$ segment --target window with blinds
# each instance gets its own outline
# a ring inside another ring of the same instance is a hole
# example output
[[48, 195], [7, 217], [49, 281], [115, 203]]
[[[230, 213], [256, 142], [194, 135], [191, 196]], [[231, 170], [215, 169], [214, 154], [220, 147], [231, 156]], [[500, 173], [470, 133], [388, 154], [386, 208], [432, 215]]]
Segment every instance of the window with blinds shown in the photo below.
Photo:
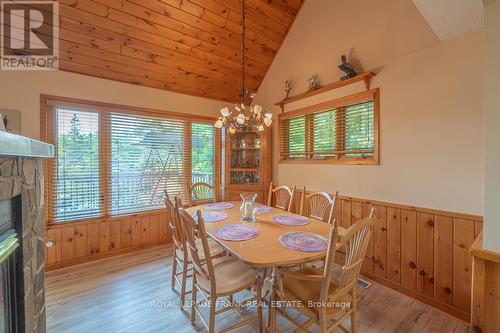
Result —
[[46, 211], [49, 223], [56, 223], [121, 215], [164, 208], [163, 194], [166, 189], [171, 196], [185, 197], [185, 184], [189, 181], [204, 181], [220, 188], [220, 170], [220, 166], [213, 162], [220, 151], [220, 132], [213, 127], [213, 120], [208, 118], [108, 106], [101, 103], [95, 104], [53, 99], [47, 101], [45, 119], [45, 140], [55, 145], [57, 158], [47, 161], [46, 191], [47, 195]]
[[163, 195], [165, 189], [171, 196], [181, 196], [186, 179], [186, 176], [183, 171], [186, 163], [183, 144], [184, 138], [183, 128], [184, 121], [145, 117], [124, 114], [110, 113], [107, 117], [107, 126], [110, 132], [110, 171], [109, 186], [111, 190], [108, 201], [113, 215], [135, 212], [147, 209], [160, 208], [164, 206]]
[[191, 183], [200, 182], [205, 182], [214, 186], [214, 149], [215, 129], [212, 124], [200, 123], [191, 123], [191, 133], [192, 141], [191, 139], [192, 155], [192, 176]]
[[55, 132], [56, 151], [55, 162], [56, 166], [55, 179], [55, 185], [49, 191], [49, 196], [55, 203], [55, 208], [51, 215], [54, 221], [63, 221], [98, 216], [102, 210], [102, 199], [99, 172], [99, 116], [98, 112], [82, 111], [56, 107], [55, 112], [56, 123]]
[[300, 163], [315, 162], [357, 164], [378, 164], [378, 88], [366, 92], [302, 109], [285, 113], [279, 116], [280, 162], [295, 161]]

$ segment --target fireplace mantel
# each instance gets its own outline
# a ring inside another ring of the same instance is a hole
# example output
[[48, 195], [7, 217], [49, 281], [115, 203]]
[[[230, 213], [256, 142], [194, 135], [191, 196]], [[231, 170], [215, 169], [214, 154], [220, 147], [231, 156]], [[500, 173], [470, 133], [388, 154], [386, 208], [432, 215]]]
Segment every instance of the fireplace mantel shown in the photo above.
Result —
[[50, 158], [54, 156], [54, 149], [53, 145], [49, 144], [26, 137], [10, 133], [4, 131], [0, 131], [0, 156], [20, 156], [24, 157], [45, 158]]

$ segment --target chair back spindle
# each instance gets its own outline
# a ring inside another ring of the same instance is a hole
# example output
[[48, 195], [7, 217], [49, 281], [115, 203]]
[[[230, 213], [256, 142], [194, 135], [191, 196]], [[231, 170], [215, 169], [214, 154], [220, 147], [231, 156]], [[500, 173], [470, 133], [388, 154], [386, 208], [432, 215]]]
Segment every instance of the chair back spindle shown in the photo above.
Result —
[[[306, 196], [304, 187], [302, 194], [300, 214], [306, 216], [331, 224], [333, 224], [333, 217], [337, 195], [339, 194], [336, 191], [332, 197], [326, 192], [313, 192]], [[307, 204], [307, 211], [305, 208], [304, 201], [304, 197]]]
[[172, 236], [173, 241], [176, 248], [180, 249], [184, 249], [184, 238], [183, 231], [180, 225], [177, 212], [178, 206], [178, 198], [176, 197], [173, 199], [176, 201], [174, 206], [166, 190], [164, 193], [164, 199], [167, 211], [167, 218], [168, 228]]
[[321, 301], [333, 301], [338, 300], [344, 295], [349, 292], [355, 287], [365, 256], [369, 241], [373, 231], [375, 221], [373, 209], [370, 217], [358, 221], [348, 228], [345, 234], [341, 236], [339, 240], [340, 248], [343, 248], [345, 252], [345, 259], [344, 263], [341, 267], [341, 273], [339, 279], [336, 284], [336, 288], [333, 292], [329, 290], [331, 280], [333, 276], [333, 271], [335, 252], [335, 243], [330, 242], [323, 275], [324, 279], [322, 284]]
[[[208, 240], [201, 212], [199, 209], [197, 212], [197, 219], [195, 220], [188, 212], [181, 208], [178, 211], [179, 219], [183, 227], [186, 243], [196, 276], [196, 280], [202, 284], [210, 288], [210, 290], [215, 290], [215, 275], [212, 262], [212, 259], [209, 248]], [[197, 245], [197, 240], [200, 239], [202, 244], [201, 249]], [[199, 252], [199, 250], [203, 251], [202, 257]], [[203, 256], [204, 260], [201, 259]]]
[[[292, 206], [296, 187], [291, 188], [287, 186], [283, 185], [279, 186], [273, 188], [272, 181], [270, 184], [268, 197], [268, 201], [267, 206], [271, 206], [288, 211], [290, 211]], [[274, 197], [274, 206], [273, 203], [273, 195]]]
[[188, 181], [186, 184], [186, 192], [187, 194], [189, 207], [196, 205], [215, 202], [216, 198], [215, 197], [215, 187], [205, 182], [198, 182], [191, 184]]

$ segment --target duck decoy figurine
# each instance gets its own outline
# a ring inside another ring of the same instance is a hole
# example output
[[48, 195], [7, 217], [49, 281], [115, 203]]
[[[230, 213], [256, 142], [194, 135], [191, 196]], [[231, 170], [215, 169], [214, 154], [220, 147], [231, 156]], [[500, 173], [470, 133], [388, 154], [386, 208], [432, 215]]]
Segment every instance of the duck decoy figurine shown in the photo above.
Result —
[[346, 55], [342, 55], [341, 58], [342, 63], [337, 67], [345, 74], [345, 75], [341, 77], [341, 80], [345, 80], [356, 76], [357, 74], [357, 72], [356, 72], [351, 64], [347, 62], [347, 58]]

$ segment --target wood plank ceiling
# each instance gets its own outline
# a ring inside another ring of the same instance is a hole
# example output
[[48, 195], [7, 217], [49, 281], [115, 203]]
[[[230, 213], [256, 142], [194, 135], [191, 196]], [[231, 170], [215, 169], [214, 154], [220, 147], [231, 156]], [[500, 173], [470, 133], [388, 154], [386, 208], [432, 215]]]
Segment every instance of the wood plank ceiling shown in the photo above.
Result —
[[[241, 91], [241, 62], [242, 4], [240, 0], [60, 0], [60, 69], [88, 75], [220, 100], [235, 102]], [[246, 0], [247, 89], [256, 91], [261, 83], [304, 0]]]

